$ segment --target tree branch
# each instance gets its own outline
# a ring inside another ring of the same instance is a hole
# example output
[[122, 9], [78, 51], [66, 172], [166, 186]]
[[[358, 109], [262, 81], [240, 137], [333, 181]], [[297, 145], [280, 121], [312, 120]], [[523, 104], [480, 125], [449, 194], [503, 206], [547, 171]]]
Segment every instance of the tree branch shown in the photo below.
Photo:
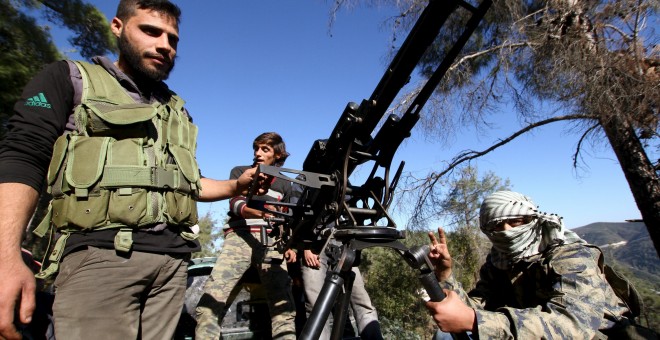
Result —
[[576, 150], [573, 156], [573, 168], [577, 167], [577, 162], [581, 147], [582, 144], [590, 132], [591, 132], [601, 125], [598, 123], [599, 124], [595, 124], [589, 128], [584, 132], [580, 138], [576, 147]]
[[506, 49], [513, 49], [530, 45], [527, 41], [522, 43], [506, 43], [502, 44], [486, 49], [470, 54], [465, 55], [458, 60], [459, 61], [454, 62], [448, 70], [448, 72], [456, 69], [460, 65], [468, 60], [476, 58], [482, 55], [489, 54], [496, 51]]
[[603, 25], [603, 28], [608, 28], [614, 31], [615, 32], [619, 33], [619, 34], [625, 42], [629, 42], [632, 41], [632, 37], [631, 37], [622, 30], [619, 28], [611, 24], [607, 24]]
[[535, 128], [555, 122], [567, 120], [588, 119], [596, 119], [596, 116], [583, 114], [571, 114], [573, 115], [568, 115], [553, 117], [530, 124], [506, 138], [494, 144], [490, 147], [482, 151], [477, 151], [469, 150], [461, 153], [451, 161], [451, 163], [442, 171], [436, 174], [432, 174], [425, 179], [423, 184], [416, 187], [414, 189], [422, 188], [422, 194], [416, 204], [413, 215], [415, 215], [420, 211], [424, 203], [428, 198], [432, 190], [431, 190], [443, 176], [458, 166], [463, 163], [487, 154], [501, 146], [506, 144], [521, 135]]

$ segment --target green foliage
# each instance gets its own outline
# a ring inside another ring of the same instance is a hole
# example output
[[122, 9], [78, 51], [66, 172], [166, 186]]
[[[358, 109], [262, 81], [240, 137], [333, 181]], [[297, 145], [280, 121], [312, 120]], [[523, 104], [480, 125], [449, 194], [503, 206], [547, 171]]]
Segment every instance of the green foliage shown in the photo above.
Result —
[[452, 272], [456, 280], [460, 282], [466, 291], [474, 288], [479, 277], [479, 270], [484, 262], [491, 247], [490, 241], [483, 235], [478, 227], [474, 226], [463, 226], [447, 233], [447, 239], [449, 251], [452, 257], [452, 264], [453, 262]]
[[612, 265], [614, 269], [628, 278], [640, 295], [642, 299], [643, 308], [638, 322], [642, 325], [653, 329], [657, 332], [660, 332], [660, 283], [657, 281], [653, 281], [645, 280], [634, 274], [632, 268], [619, 262], [612, 258], [611, 258], [606, 261]]
[[94, 6], [86, 3], [81, 0], [39, 0], [43, 5], [49, 9], [45, 12], [47, 19], [56, 24], [62, 25], [70, 30], [75, 34], [68, 40], [72, 45], [81, 48], [79, 52], [81, 56], [87, 59], [110, 52], [117, 53], [116, 38], [112, 33], [108, 24], [108, 18]]
[[198, 237], [201, 247], [201, 251], [192, 254], [192, 258], [207, 257], [211, 257], [216, 256], [219, 251], [219, 248], [216, 241], [222, 236], [222, 230], [221, 226], [216, 226], [217, 221], [209, 210], [205, 215], [199, 218], [198, 225], [200, 229]]
[[425, 338], [413, 331], [405, 327], [405, 326], [399, 319], [391, 320], [387, 317], [379, 314], [379, 321], [381, 324], [381, 328], [383, 335], [384, 339], [400, 339], [421, 340]]
[[[377, 247], [367, 249], [362, 252], [362, 262], [360, 266], [365, 282], [366, 288], [372, 300], [378, 311], [385, 337], [393, 339], [428, 339], [435, 331], [435, 327], [424, 305], [424, 290], [418, 278], [418, 272], [410, 267], [398, 253], [388, 248]], [[461, 282], [466, 289], [473, 287], [478, 277], [478, 271], [485, 258], [486, 253], [490, 247], [490, 243], [476, 231], [464, 227], [448, 233], [448, 243], [454, 264], [454, 274], [457, 280]], [[402, 243], [409, 248], [429, 243], [427, 232], [417, 231], [408, 233], [406, 239]]]
[[60, 54], [52, 43], [49, 32], [44, 28], [39, 26], [34, 19], [18, 11], [10, 0], [0, 0], [0, 140], [4, 138], [4, 133], [7, 121], [13, 110], [13, 106], [20, 96], [23, 87], [34, 74], [46, 64], [61, 58]]
[[417, 191], [406, 192], [407, 197], [416, 202], [408, 227], [413, 226], [417, 229], [424, 230], [428, 228], [428, 221], [437, 221], [439, 217], [444, 221], [444, 230], [449, 230], [463, 226], [473, 226], [478, 225], [478, 210], [483, 199], [492, 192], [509, 189], [511, 185], [508, 179], [504, 180], [490, 171], [480, 176], [477, 168], [469, 165], [460, 169], [450, 178], [443, 181], [444, 185], [429, 186], [421, 193], [421, 197]]
[[453, 273], [456, 279], [468, 290], [473, 287], [478, 279], [479, 269], [484, 262], [491, 245], [487, 238], [481, 232], [479, 226], [479, 208], [485, 197], [496, 191], [510, 189], [509, 179], [503, 180], [492, 172], [486, 172], [480, 179], [477, 168], [470, 166], [461, 169], [457, 176], [448, 183], [449, 189], [444, 199], [440, 200], [440, 213], [447, 215], [450, 227], [447, 233], [449, 251], [453, 260]]
[[[26, 12], [25, 7], [32, 10], [44, 9], [32, 0], [15, 1], [7, 0], [0, 0], [0, 140], [4, 139], [7, 122], [13, 111], [13, 105], [19, 99], [23, 86], [45, 65], [63, 58], [53, 42], [48, 28], [38, 24], [35, 18], [30, 16], [34, 11]], [[69, 40], [72, 44], [80, 49], [80, 53], [84, 58], [116, 51], [115, 40], [110, 31], [107, 18], [92, 5], [86, 4], [79, 0], [68, 0], [64, 1], [42, 1], [47, 9], [41, 12], [51, 21], [63, 25], [71, 30], [76, 34]]]
[[[383, 332], [386, 338], [397, 339], [424, 339], [429, 338], [435, 330], [429, 326], [432, 322], [424, 305], [423, 294], [423, 288], [418, 278], [418, 272], [407, 265], [399, 253], [388, 248], [376, 247], [367, 249], [362, 252], [362, 263], [360, 267], [365, 281], [365, 285], [373, 303], [377, 307], [379, 318], [382, 323]], [[401, 242], [408, 247], [429, 243], [425, 232], [408, 233], [407, 238]]]
[[449, 190], [445, 197], [440, 203], [438, 213], [448, 216], [450, 225], [461, 227], [465, 226], [469, 227], [478, 225], [478, 213], [481, 203], [485, 197], [496, 191], [510, 189], [510, 183], [509, 179], [503, 180], [492, 172], [487, 172], [479, 179], [477, 167], [467, 166], [459, 171], [458, 176], [448, 184]]

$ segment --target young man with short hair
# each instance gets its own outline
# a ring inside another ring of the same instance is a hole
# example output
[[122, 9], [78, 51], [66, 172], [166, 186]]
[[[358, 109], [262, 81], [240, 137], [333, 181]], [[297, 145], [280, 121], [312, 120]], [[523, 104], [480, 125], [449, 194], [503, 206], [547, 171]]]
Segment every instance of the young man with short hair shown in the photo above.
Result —
[[[245, 195], [237, 195], [230, 200], [229, 220], [224, 228], [224, 241], [222, 250], [218, 256], [214, 267], [204, 287], [204, 291], [196, 309], [197, 324], [195, 335], [197, 339], [218, 339], [221, 335], [221, 326], [231, 301], [228, 301], [232, 291], [249, 268], [256, 267], [261, 283], [264, 288], [272, 323], [272, 339], [296, 339], [295, 318], [295, 309], [291, 289], [291, 282], [285, 261], [291, 263], [296, 261], [296, 253], [289, 248], [284, 255], [262, 243], [261, 237], [262, 227], [269, 234], [272, 230], [267, 218], [274, 217], [269, 212], [248, 206]], [[248, 166], [238, 166], [231, 170], [230, 178], [235, 178], [246, 170], [260, 164], [282, 166], [289, 155], [282, 137], [273, 131], [258, 135], [253, 142], [253, 164]], [[263, 206], [268, 202], [290, 202], [292, 191], [291, 183], [275, 177], [266, 195], [256, 198]], [[270, 210], [278, 208], [273, 205]]]

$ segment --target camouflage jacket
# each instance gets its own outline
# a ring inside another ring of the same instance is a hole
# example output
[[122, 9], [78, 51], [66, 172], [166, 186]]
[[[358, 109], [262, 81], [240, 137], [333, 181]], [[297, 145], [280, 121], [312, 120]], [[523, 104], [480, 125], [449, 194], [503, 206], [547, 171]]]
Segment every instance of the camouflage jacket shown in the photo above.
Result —
[[602, 268], [602, 252], [597, 248], [578, 243], [574, 243], [555, 247], [526, 261], [515, 264], [511, 269], [504, 271], [496, 268], [490, 263], [490, 259], [482, 266], [476, 288], [467, 294], [453, 277], [442, 283], [443, 288], [456, 291], [464, 302], [476, 310], [478, 336], [483, 339], [588, 339], [604, 337], [599, 331], [613, 327], [629, 310], [624, 302], [618, 298], [606, 280]]

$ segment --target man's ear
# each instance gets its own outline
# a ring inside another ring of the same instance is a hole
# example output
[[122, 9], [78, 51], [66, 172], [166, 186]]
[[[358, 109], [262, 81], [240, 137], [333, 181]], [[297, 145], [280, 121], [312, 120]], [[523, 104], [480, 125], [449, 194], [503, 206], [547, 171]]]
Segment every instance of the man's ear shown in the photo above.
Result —
[[112, 33], [117, 37], [119, 37], [120, 36], [124, 26], [124, 24], [122, 20], [116, 17], [114, 17], [111, 22], [111, 25], [110, 23]]

